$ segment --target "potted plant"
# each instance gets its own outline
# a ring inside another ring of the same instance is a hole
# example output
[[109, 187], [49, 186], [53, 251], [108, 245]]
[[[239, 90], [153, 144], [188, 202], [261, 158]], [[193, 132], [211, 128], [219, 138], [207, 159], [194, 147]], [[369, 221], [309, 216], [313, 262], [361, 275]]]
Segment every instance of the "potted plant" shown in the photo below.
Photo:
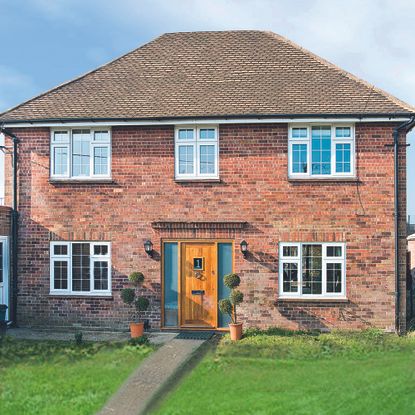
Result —
[[138, 318], [138, 322], [130, 322], [130, 329], [131, 337], [134, 338], [141, 337], [144, 332], [144, 322], [140, 322], [141, 313], [147, 310], [149, 306], [149, 300], [145, 297], [135, 295], [137, 287], [143, 283], [144, 279], [144, 275], [140, 272], [134, 272], [129, 276], [129, 280], [136, 288], [126, 288], [121, 290], [121, 297], [124, 303], [131, 306], [134, 306], [136, 310]]
[[228, 314], [231, 318], [232, 323], [229, 323], [231, 340], [236, 341], [241, 339], [242, 335], [242, 323], [238, 323], [237, 318], [237, 311], [236, 313], [237, 306], [243, 302], [243, 293], [236, 289], [240, 284], [240, 277], [236, 274], [232, 273], [224, 276], [224, 283], [227, 287], [231, 289], [230, 293], [229, 298], [220, 300], [219, 303], [219, 308], [222, 313]]

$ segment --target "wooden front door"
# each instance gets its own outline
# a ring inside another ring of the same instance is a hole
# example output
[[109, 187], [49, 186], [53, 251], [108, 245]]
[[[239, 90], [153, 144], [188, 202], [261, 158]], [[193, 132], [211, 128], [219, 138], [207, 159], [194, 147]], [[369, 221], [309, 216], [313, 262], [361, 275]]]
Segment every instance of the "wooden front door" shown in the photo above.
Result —
[[216, 327], [217, 317], [217, 257], [216, 244], [209, 242], [185, 242], [181, 244], [181, 284], [180, 288], [181, 306], [181, 317], [180, 319], [182, 327], [191, 327], [212, 328]]

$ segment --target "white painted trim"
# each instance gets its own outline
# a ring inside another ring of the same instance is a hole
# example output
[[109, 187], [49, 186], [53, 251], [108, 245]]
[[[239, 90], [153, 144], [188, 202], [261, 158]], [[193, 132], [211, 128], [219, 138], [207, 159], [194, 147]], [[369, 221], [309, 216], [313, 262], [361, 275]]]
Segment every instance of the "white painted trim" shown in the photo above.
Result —
[[[9, 236], [0, 236], [0, 240], [3, 244], [3, 281], [3, 293], [5, 301], [4, 303], [9, 307], [10, 306], [9, 301], [10, 270], [9, 267]], [[10, 319], [9, 318], [9, 309], [6, 310], [6, 320]]]
[[329, 124], [337, 124], [367, 122], [402, 122], [410, 120], [410, 117], [365, 117], [359, 118], [355, 117], [347, 118], [313, 118], [241, 118], [207, 119], [192, 119], [180, 120], [176, 119], [156, 120], [128, 121], [88, 121], [48, 122], [12, 122], [3, 124], [5, 128], [23, 128], [46, 127], [71, 128], [72, 127], [90, 127], [131, 126], [149, 126], [170, 125], [174, 126], [199, 125], [210, 125], [233, 124], [267, 124], [306, 123]]
[[[174, 136], [175, 142], [175, 180], [187, 180], [191, 181], [194, 180], [198, 181], [209, 180], [215, 180], [219, 179], [219, 129], [217, 125], [213, 126], [213, 125], [190, 125], [177, 127], [176, 125]], [[200, 147], [203, 145], [210, 145], [215, 147], [215, 174], [204, 174], [200, 173]], [[179, 148], [182, 146], [193, 146], [193, 168], [194, 166], [193, 174], [179, 174]], [[200, 130], [205, 129], [205, 128], [214, 129], [215, 131], [215, 139], [200, 139]], [[193, 139], [178, 139], [180, 129], [191, 129], [194, 130]]]
[[[65, 179], [69, 181], [72, 180], [84, 181], [100, 179], [111, 179], [112, 151], [112, 133], [111, 128], [107, 125], [104, 129], [104, 126], [100, 127], [94, 126], [77, 126], [81, 129], [87, 129], [90, 131], [89, 150], [90, 175], [81, 176], [72, 176], [73, 164], [73, 130], [78, 128], [65, 128], [53, 128], [50, 132], [50, 178], [65, 181]], [[94, 151], [95, 147], [104, 147], [108, 148], [108, 164], [107, 166], [108, 174], [94, 174]], [[67, 169], [67, 175], [58, 175], [54, 174], [54, 149], [66, 147], [68, 152]], [[53, 138], [56, 131], [60, 131], [61, 130], [68, 131], [68, 140], [65, 142], [55, 142]], [[96, 131], [104, 130], [108, 131], [108, 140], [95, 140], [94, 137]]]
[[[112, 296], [112, 291], [111, 259], [111, 243], [106, 241], [54, 241], [50, 243], [50, 295], [75, 296]], [[72, 291], [72, 245], [75, 243], [88, 243], [90, 248], [90, 253], [89, 257], [90, 265], [90, 291]], [[93, 269], [93, 265], [94, 261], [100, 261], [98, 260], [108, 261], [108, 290], [94, 290]], [[67, 289], [54, 289], [54, 261], [66, 261], [68, 264], [68, 278]], [[103, 245], [108, 246], [108, 255], [94, 255], [94, 245]], [[57, 245], [67, 245], [67, 255], [54, 255], [53, 248]]]
[[[346, 243], [334, 242], [327, 243], [323, 242], [302, 242], [292, 243], [279, 242], [279, 270], [278, 281], [279, 293], [278, 295], [279, 299], [318, 299], [331, 300], [346, 299]], [[302, 294], [302, 245], [322, 245], [322, 294]], [[339, 293], [327, 293], [327, 263], [341, 263], [342, 271], [342, 291]], [[298, 284], [297, 292], [293, 293], [283, 293], [283, 263], [293, 263], [297, 264], [298, 274], [297, 278]], [[326, 248], [329, 246], [342, 246], [342, 257], [328, 257], [326, 254]], [[298, 257], [283, 257], [283, 246], [298, 246]]]
[[[297, 123], [289, 125], [288, 156], [288, 177], [291, 179], [299, 178], [304, 179], [316, 179], [345, 178], [356, 178], [355, 161], [356, 157], [355, 144], [355, 125], [342, 122], [328, 124], [324, 124], [325, 127], [331, 126], [331, 168], [331, 174], [312, 174], [312, 127], [317, 127], [322, 125], [322, 123], [301, 124]], [[336, 173], [336, 143], [349, 143], [351, 146], [351, 171], [347, 173]], [[307, 173], [294, 173], [292, 170], [292, 144], [307, 144]], [[347, 137], [335, 138], [336, 127], [346, 127], [350, 128], [351, 136]], [[307, 128], [307, 138], [293, 138], [292, 133], [293, 128]]]

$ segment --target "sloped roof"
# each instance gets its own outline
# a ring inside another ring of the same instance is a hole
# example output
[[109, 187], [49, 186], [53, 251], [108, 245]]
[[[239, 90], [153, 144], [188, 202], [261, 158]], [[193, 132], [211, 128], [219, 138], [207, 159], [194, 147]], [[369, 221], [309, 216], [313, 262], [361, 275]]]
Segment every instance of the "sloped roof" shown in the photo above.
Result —
[[61, 85], [0, 115], [0, 121], [84, 119], [144, 119], [198, 117], [311, 115], [329, 114], [348, 115], [408, 114], [415, 112], [413, 107], [382, 91], [276, 34], [263, 31], [224, 31], [220, 32], [197, 32], [167, 33], [115, 60], [74, 80]]

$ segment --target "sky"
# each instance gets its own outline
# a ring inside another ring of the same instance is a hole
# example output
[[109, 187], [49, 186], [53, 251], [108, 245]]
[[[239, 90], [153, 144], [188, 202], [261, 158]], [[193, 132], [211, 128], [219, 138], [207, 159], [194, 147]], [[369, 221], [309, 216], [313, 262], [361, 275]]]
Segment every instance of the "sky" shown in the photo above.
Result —
[[[1, 31], [0, 86], [0, 112], [53, 87], [93, 69], [143, 44], [165, 32], [208, 30], [248, 29], [271, 30], [284, 36], [328, 60], [415, 106], [415, 54], [412, 49], [415, 32], [413, 21], [415, 10], [415, 0], [233, 0], [164, 0], [0, 0]], [[408, 149], [408, 214], [415, 215], [415, 132], [408, 135], [408, 141], [411, 145]]]

